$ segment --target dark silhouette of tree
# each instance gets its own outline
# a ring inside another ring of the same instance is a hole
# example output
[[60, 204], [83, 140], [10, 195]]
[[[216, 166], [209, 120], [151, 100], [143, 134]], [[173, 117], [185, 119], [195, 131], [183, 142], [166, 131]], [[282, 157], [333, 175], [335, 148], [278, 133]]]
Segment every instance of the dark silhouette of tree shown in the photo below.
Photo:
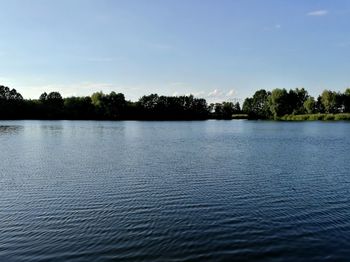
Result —
[[47, 93], [45, 92], [42, 94], [41, 94], [39, 98], [40, 102], [45, 103], [45, 102], [47, 99]]
[[21, 117], [21, 112], [22, 114], [24, 104], [22, 95], [15, 90], [1, 85], [0, 88], [0, 118], [5, 119], [16, 119]]
[[141, 97], [138, 102], [139, 108], [142, 118], [147, 119], [206, 119], [209, 113], [209, 109], [205, 100], [205, 99], [194, 98], [192, 95], [188, 96], [171, 97], [165, 96], [159, 96], [156, 94], [152, 94], [150, 95]]
[[124, 95], [120, 93], [111, 92], [110, 94], [105, 94], [102, 92], [95, 92], [91, 97], [92, 104], [95, 106], [96, 110], [96, 115], [101, 119], [122, 119], [125, 108], [127, 104]]
[[277, 119], [277, 118], [291, 113], [290, 106], [288, 103], [288, 92], [284, 89], [273, 89], [271, 93], [269, 100], [270, 109], [275, 119]]
[[60, 93], [58, 92], [50, 92], [48, 95], [45, 91], [43, 94], [41, 94], [39, 98], [41, 110], [40, 118], [47, 119], [59, 119], [63, 117], [63, 111], [64, 101]]
[[344, 112], [349, 113], [350, 113], [350, 88], [348, 88], [344, 93]]
[[0, 100], [3, 101], [18, 101], [23, 100], [23, 99], [22, 95], [15, 90], [16, 89], [11, 89], [5, 86], [0, 85]]
[[212, 116], [212, 118], [219, 119], [232, 119], [233, 114], [237, 114], [242, 112], [241, 111], [239, 103], [227, 102], [223, 102], [221, 103], [213, 103], [208, 107], [208, 111], [211, 112]]
[[66, 119], [95, 119], [96, 117], [95, 112], [95, 108], [92, 103], [91, 97], [69, 97], [64, 99], [64, 114]]
[[301, 114], [305, 113], [304, 103], [308, 98], [309, 96], [307, 91], [303, 88], [299, 89], [299, 88], [294, 89], [296, 90], [290, 90], [287, 97], [287, 103], [289, 106], [290, 107], [288, 111], [293, 114]]

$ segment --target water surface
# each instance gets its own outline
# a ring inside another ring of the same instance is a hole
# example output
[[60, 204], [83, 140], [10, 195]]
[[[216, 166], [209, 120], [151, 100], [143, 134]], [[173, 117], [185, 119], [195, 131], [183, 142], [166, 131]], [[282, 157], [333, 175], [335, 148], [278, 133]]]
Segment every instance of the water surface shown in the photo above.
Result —
[[0, 261], [234, 261], [347, 261], [350, 255], [350, 122], [303, 122], [299, 123], [248, 121], [145, 122], [130, 121], [111, 122], [77, 121], [0, 121]]

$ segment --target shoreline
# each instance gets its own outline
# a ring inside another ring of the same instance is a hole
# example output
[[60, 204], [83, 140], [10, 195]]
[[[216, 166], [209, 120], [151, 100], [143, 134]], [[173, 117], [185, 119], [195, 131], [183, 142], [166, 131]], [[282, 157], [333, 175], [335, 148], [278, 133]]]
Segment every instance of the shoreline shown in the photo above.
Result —
[[109, 121], [113, 122], [124, 121], [144, 121], [148, 122], [159, 121], [203, 121], [213, 120], [226, 121], [236, 120], [259, 121], [263, 121], [286, 122], [293, 122], [316, 121], [327, 121], [331, 122], [344, 121], [350, 121], [350, 113], [327, 114], [323, 113], [316, 114], [292, 115], [286, 115], [282, 117], [275, 119], [268, 119], [250, 118], [246, 115], [233, 115], [232, 118], [192, 118], [194, 119], [186, 118], [136, 118], [114, 119], [93, 119], [95, 118], [87, 119], [82, 119], [78, 118], [74, 119], [64, 118], [54, 118], [50, 119], [46, 118], [22, 118], [4, 119], [0, 119], [0, 121], [98, 121]]

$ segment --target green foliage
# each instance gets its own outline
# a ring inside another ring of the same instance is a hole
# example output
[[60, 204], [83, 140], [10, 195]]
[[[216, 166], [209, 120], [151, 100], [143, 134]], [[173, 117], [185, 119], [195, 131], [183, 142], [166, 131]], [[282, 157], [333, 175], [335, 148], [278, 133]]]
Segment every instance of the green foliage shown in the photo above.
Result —
[[217, 119], [232, 119], [233, 115], [241, 112], [240, 105], [237, 101], [237, 103], [229, 102], [224, 102], [220, 103], [217, 103], [209, 105], [210, 111], [213, 111], [213, 117]]
[[95, 108], [90, 97], [69, 97], [64, 99], [64, 107], [65, 115], [67, 119], [83, 119], [96, 118], [95, 113]]
[[294, 89], [296, 90], [291, 89], [288, 94], [287, 99], [287, 104], [289, 105], [289, 109], [288, 110], [294, 114], [301, 114], [305, 113], [304, 103], [306, 102], [309, 97], [308, 92], [303, 88], [299, 89], [299, 88]]
[[97, 92], [92, 94], [91, 98], [91, 102], [92, 104], [95, 108], [96, 112], [95, 112], [98, 117], [102, 119], [121, 119], [127, 103], [126, 102], [124, 95], [122, 93], [118, 93], [112, 92], [109, 94], [105, 94], [102, 92]]
[[252, 98], [248, 98], [244, 101], [243, 108], [243, 112], [247, 113], [250, 118], [257, 119], [267, 119], [271, 117], [271, 113], [269, 105], [269, 99], [271, 95], [271, 93], [263, 89], [256, 92], [255, 93]]
[[274, 89], [271, 93], [269, 100], [270, 109], [274, 118], [275, 119], [279, 119], [278, 118], [288, 114], [303, 114], [305, 111], [304, 103], [309, 97], [307, 92], [304, 88], [298, 89], [292, 90], [292, 89], [288, 92], [284, 89]]
[[233, 114], [232, 117], [232, 119], [247, 119], [250, 117], [246, 114]]
[[141, 97], [138, 102], [140, 114], [139, 117], [146, 119], [204, 119], [208, 118], [209, 112], [209, 108], [207, 104], [205, 99], [195, 98], [192, 96], [194, 95], [173, 97], [169, 96], [159, 96], [156, 94], [152, 94], [150, 95]]
[[335, 92], [328, 90], [324, 90], [322, 94], [321, 95], [321, 102], [324, 108], [326, 113], [335, 113], [339, 112], [341, 106], [340, 103], [340, 95]]
[[269, 100], [270, 109], [274, 117], [274, 119], [278, 119], [280, 117], [291, 113], [289, 104], [288, 103], [288, 92], [284, 89], [273, 89], [271, 93]]
[[342, 113], [338, 114], [313, 114], [293, 115], [286, 115], [280, 118], [279, 119], [279, 120], [288, 121], [315, 121], [320, 120], [324, 121], [343, 120], [350, 120], [350, 113]]
[[[270, 93], [263, 90], [257, 91], [252, 98], [248, 98], [244, 101], [243, 108], [243, 112], [248, 114], [249, 118], [258, 119], [264, 119], [269, 118], [287, 120], [329, 120], [343, 118], [343, 116], [334, 115], [336, 116], [329, 115], [335, 113], [350, 113], [350, 89], [347, 89], [343, 94], [327, 90], [323, 92], [321, 96], [318, 97], [317, 101], [312, 97], [309, 96], [307, 91], [303, 88], [297, 88], [288, 92], [284, 89], [275, 89]], [[319, 114], [328, 113], [328, 114], [321, 115]], [[264, 107], [267, 103], [268, 107]], [[265, 102], [267, 98], [268, 103]]]
[[242, 111], [247, 114], [250, 115], [252, 114], [253, 100], [253, 98], [246, 98], [244, 101], [242, 108]]
[[350, 119], [350, 113], [340, 113], [342, 114], [338, 114], [334, 115], [334, 120], [342, 120], [346, 121], [345, 120], [349, 121]]
[[316, 102], [314, 98], [312, 97], [308, 97], [305, 101], [303, 105], [304, 105], [304, 107], [305, 111], [309, 114], [311, 114], [315, 113], [316, 109]]

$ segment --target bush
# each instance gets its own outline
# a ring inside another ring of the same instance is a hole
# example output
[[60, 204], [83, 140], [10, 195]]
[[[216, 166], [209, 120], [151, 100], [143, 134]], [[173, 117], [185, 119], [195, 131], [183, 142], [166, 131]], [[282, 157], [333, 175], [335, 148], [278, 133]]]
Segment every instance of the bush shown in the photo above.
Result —
[[342, 113], [340, 114], [315, 114], [295, 115], [286, 115], [280, 118], [279, 120], [286, 121], [319, 121], [317, 120], [326, 121], [341, 120], [345, 121], [346, 120], [350, 120], [350, 113]]
[[350, 113], [344, 113], [342, 114], [336, 114], [334, 120], [350, 120]]

